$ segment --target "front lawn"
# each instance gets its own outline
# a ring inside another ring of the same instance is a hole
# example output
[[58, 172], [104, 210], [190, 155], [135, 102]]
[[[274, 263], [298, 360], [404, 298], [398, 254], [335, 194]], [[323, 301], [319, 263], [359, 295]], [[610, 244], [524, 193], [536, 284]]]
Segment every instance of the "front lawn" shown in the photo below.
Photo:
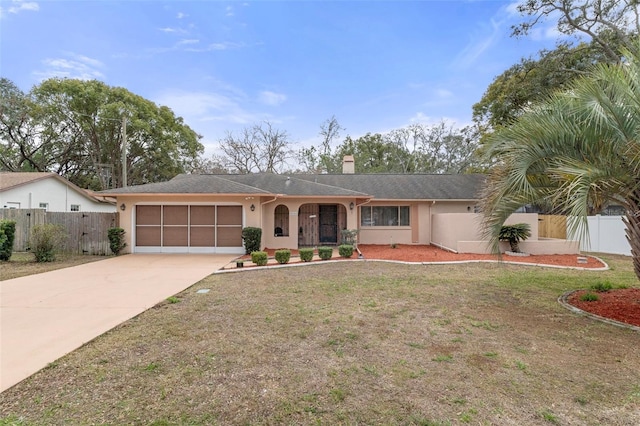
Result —
[[579, 317], [561, 307], [556, 300], [564, 291], [588, 287], [605, 278], [616, 285], [637, 286], [630, 258], [606, 257], [613, 269], [605, 272], [563, 270], [495, 264], [442, 265], [403, 265], [374, 262], [343, 262], [212, 275], [184, 292], [107, 333], [0, 395], [0, 418], [20, 424], [151, 424], [155, 425], [256, 424], [389, 424], [408, 425], [485, 424], [594, 424], [640, 425], [640, 333]]
[[89, 255], [58, 254], [53, 262], [36, 262], [33, 254], [28, 252], [14, 252], [9, 261], [0, 261], [0, 266], [1, 270], [0, 277], [0, 281], [46, 272], [69, 267], [100, 260], [107, 259], [107, 256]]

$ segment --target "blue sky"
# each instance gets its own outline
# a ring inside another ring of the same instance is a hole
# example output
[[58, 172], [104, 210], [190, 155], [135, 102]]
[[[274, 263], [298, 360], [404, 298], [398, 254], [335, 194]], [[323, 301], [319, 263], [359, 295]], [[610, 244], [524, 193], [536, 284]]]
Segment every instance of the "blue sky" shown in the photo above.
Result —
[[554, 47], [556, 35], [552, 22], [525, 39], [510, 38], [510, 27], [522, 19], [515, 11], [514, 2], [506, 1], [141, 1], [30, 1], [0, 0], [0, 75], [14, 81], [24, 92], [48, 77], [95, 78], [113, 86], [120, 86], [171, 109], [203, 137], [207, 155], [214, 153], [216, 143], [228, 131], [234, 132], [265, 120], [288, 132], [297, 148], [317, 143], [320, 124], [334, 115], [345, 129], [341, 135], [357, 137], [369, 132], [384, 132], [418, 122], [430, 124], [445, 119], [459, 128], [471, 122], [472, 107], [496, 76], [525, 56], [535, 55], [540, 49]]

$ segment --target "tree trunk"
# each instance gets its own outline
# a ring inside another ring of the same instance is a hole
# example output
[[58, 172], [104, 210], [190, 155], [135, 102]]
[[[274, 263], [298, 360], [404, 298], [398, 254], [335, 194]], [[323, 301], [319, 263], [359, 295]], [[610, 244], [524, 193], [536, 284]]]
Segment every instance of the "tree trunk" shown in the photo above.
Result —
[[640, 280], [640, 206], [636, 201], [635, 205], [635, 209], [629, 209], [623, 218], [623, 222], [625, 226], [626, 237], [631, 247], [631, 253], [634, 267], [634, 271], [638, 279]]

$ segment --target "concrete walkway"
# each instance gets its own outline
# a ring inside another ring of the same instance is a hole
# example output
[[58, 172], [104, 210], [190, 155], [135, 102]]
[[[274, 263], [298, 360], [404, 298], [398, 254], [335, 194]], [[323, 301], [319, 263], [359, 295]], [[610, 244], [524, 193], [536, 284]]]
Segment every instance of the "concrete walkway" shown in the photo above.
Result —
[[237, 256], [230, 255], [162, 254], [135, 254], [121, 256], [59, 270], [0, 282], [0, 393], [43, 368], [52, 362], [123, 322], [141, 313], [170, 296], [183, 290], [224, 266]]

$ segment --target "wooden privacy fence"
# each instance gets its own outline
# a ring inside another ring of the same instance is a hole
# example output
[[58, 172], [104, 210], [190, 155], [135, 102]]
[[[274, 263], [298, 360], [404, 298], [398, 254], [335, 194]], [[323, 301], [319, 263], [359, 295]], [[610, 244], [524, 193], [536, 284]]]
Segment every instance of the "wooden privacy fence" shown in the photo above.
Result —
[[566, 239], [567, 235], [566, 231], [567, 225], [566, 220], [567, 222], [566, 216], [556, 215], [538, 215], [538, 238], [547, 238]]
[[108, 229], [117, 225], [117, 213], [83, 212], [47, 212], [43, 209], [0, 209], [0, 219], [16, 220], [16, 232], [14, 244], [14, 251], [28, 251], [28, 241], [31, 230], [35, 225], [47, 223], [60, 225], [66, 230], [67, 238], [62, 250], [66, 253], [77, 254], [105, 255], [110, 254], [108, 235]]

